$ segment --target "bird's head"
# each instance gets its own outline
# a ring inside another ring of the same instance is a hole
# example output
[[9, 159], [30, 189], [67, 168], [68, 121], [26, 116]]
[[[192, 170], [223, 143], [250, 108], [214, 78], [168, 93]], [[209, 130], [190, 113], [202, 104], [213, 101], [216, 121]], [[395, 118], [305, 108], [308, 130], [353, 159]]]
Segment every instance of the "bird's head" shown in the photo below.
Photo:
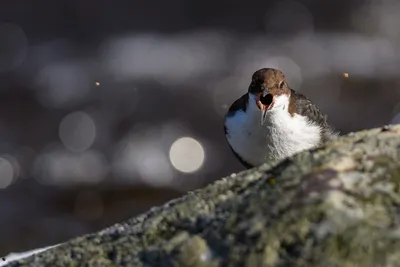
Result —
[[256, 104], [261, 113], [261, 124], [263, 124], [266, 118], [268, 113], [276, 109], [281, 108], [288, 108], [291, 91], [285, 79], [283, 72], [279, 70], [271, 68], [263, 68], [258, 70], [253, 74], [251, 83], [248, 90], [249, 93], [255, 101], [255, 105]]

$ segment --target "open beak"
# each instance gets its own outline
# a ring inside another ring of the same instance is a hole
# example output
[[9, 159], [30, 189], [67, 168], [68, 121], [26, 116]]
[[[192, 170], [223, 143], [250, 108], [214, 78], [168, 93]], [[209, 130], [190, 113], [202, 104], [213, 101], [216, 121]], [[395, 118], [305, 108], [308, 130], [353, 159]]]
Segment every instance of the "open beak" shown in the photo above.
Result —
[[267, 113], [273, 107], [274, 103], [274, 96], [268, 93], [263, 93], [258, 95], [257, 106], [258, 106], [261, 112], [261, 125], [263, 125], [264, 124], [266, 119]]

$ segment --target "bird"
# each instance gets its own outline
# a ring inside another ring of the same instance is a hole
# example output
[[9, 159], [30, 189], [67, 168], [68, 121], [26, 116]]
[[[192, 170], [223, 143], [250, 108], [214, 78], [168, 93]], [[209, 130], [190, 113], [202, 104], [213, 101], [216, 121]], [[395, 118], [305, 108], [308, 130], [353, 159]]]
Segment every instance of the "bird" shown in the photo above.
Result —
[[308, 98], [290, 87], [282, 71], [274, 68], [263, 68], [254, 72], [247, 92], [233, 103], [225, 116], [224, 123], [225, 136], [233, 153], [247, 169], [262, 165], [263, 163], [280, 161], [302, 151], [316, 147], [339, 135], [327, 121], [327, 115], [323, 114], [319, 107]]

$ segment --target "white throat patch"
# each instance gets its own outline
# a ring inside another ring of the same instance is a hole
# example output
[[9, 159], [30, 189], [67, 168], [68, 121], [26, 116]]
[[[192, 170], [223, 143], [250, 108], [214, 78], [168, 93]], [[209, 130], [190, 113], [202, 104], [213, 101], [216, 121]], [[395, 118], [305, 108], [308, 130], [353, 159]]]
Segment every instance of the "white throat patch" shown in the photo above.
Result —
[[271, 160], [281, 160], [303, 150], [319, 145], [321, 138], [321, 130], [319, 126], [309, 122], [306, 117], [296, 114], [292, 116], [288, 113], [289, 103], [289, 96], [283, 95], [275, 97], [275, 103], [272, 109], [268, 111], [264, 125], [261, 125], [261, 113], [256, 104], [256, 96], [249, 94], [249, 101], [246, 112], [239, 111], [233, 116], [226, 118], [225, 125], [228, 131], [227, 140], [235, 152], [245, 161], [254, 166], [260, 165]]

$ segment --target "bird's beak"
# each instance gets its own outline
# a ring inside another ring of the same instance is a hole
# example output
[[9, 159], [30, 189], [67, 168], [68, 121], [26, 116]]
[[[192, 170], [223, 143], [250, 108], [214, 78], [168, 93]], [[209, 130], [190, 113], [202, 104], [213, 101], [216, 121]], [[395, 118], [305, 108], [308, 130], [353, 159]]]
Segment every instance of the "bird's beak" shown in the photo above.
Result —
[[[265, 123], [267, 112], [268, 111], [267, 108], [263, 108], [265, 109], [261, 110], [261, 125], [263, 125]], [[264, 104], [263, 107], [265, 107]]]
[[262, 126], [265, 122], [267, 116], [267, 112], [273, 107], [274, 102], [274, 98], [269, 92], [266, 88], [262, 93], [260, 93], [258, 97], [257, 104], [261, 112], [261, 124]]

